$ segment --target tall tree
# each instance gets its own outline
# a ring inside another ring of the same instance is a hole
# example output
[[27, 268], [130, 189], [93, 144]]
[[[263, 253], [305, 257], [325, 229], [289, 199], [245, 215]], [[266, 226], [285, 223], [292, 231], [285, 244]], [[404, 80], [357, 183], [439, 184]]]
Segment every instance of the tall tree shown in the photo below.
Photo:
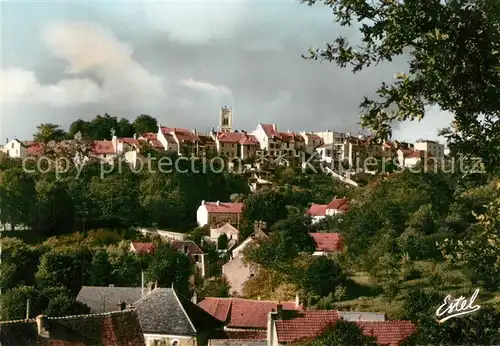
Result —
[[347, 37], [338, 37], [323, 49], [311, 50], [308, 58], [328, 60], [343, 68], [351, 66], [354, 73], [373, 64], [391, 60], [400, 55], [406, 55], [409, 62], [409, 72], [396, 75], [396, 81], [391, 85], [383, 83], [377, 91], [377, 100], [365, 98], [361, 105], [362, 111], [362, 125], [369, 128], [381, 138], [390, 135], [392, 121], [398, 121], [420, 119], [424, 117], [429, 106], [436, 106], [455, 115], [454, 125], [444, 132], [457, 150], [472, 156], [480, 156], [488, 169], [496, 169], [500, 164], [500, 61], [498, 57], [500, 46], [500, 3], [496, 0], [481, 0], [469, 1], [451, 0], [443, 1], [437, 0], [423, 1], [413, 0], [368, 2], [364, 0], [302, 0], [310, 5], [321, 1], [332, 9], [337, 22], [344, 27], [356, 25], [361, 35], [361, 42], [348, 42]]
[[118, 137], [131, 137], [134, 135], [135, 131], [133, 126], [127, 119], [123, 118], [121, 118], [118, 122], [116, 132]]
[[158, 131], [158, 127], [157, 120], [154, 118], [150, 116], [145, 114], [142, 114], [136, 118], [132, 124], [136, 134], [142, 134], [147, 132], [151, 132], [155, 133]]
[[66, 132], [60, 128], [60, 125], [49, 123], [43, 123], [37, 126], [37, 132], [33, 136], [34, 141], [42, 143], [48, 143], [52, 141], [59, 141], [64, 140], [67, 136]]

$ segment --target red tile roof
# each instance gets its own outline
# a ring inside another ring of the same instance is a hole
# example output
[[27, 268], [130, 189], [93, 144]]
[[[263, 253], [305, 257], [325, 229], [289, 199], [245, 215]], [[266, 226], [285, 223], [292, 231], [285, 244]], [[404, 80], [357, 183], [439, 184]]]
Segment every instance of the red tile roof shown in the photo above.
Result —
[[386, 345], [395, 346], [411, 335], [416, 331], [416, 326], [410, 321], [395, 320], [391, 321], [376, 321], [370, 322], [366, 321], [356, 322], [366, 336], [375, 336], [377, 339], [377, 343], [381, 345]]
[[254, 135], [250, 135], [246, 134], [245, 135], [244, 137], [240, 139], [239, 143], [242, 145], [256, 145], [259, 143], [257, 139]]
[[315, 240], [316, 244], [316, 251], [323, 252], [333, 252], [342, 251], [343, 246], [341, 234], [337, 233], [310, 233], [311, 237]]
[[279, 132], [278, 135], [281, 139], [282, 141], [287, 142], [291, 142], [295, 140], [295, 135], [293, 133]]
[[220, 213], [239, 214], [243, 212], [244, 203], [238, 203], [228, 202], [226, 203], [222, 202], [216, 203], [218, 202], [205, 202], [205, 204], [204, 204], [206, 208], [209, 213]]
[[104, 140], [97, 140], [99, 141], [94, 141], [92, 145], [92, 152], [97, 155], [102, 154], [114, 154], [115, 152], [112, 141]]
[[315, 337], [321, 335], [326, 328], [339, 319], [339, 315], [337, 311], [333, 310], [307, 310], [298, 313], [295, 317], [285, 320], [276, 320], [276, 329], [277, 337], [279, 342], [293, 342], [302, 339]]
[[131, 244], [133, 248], [135, 253], [144, 254], [150, 254], [154, 253], [155, 249], [154, 244], [151, 242], [145, 242], [147, 243], [141, 242], [132, 242]]
[[[272, 311], [277, 311], [277, 307], [278, 303], [273, 301], [265, 301], [235, 298], [206, 298], [198, 305], [219, 320], [225, 322], [227, 327], [236, 328], [244, 328], [267, 329], [268, 314]], [[302, 306], [297, 307], [295, 302], [282, 302], [283, 309], [290, 310], [301, 310]]]
[[[175, 136], [179, 142], [200, 142], [200, 140], [198, 136], [190, 131], [189, 129], [185, 128], [175, 128], [161, 127], [161, 131], [167, 139], [167, 141], [171, 140], [167, 136]], [[170, 138], [173, 140], [173, 137]]]
[[178, 139], [179, 142], [201, 142], [198, 136], [188, 131], [182, 131], [177, 130], [174, 132], [174, 136]]
[[26, 144], [27, 150], [26, 148], [26, 153], [30, 156], [39, 156], [43, 154], [45, 150], [43, 144], [35, 142], [29, 142], [29, 144]]
[[136, 311], [126, 310], [111, 313], [62, 317], [49, 317], [44, 319], [45, 329], [50, 335], [41, 337], [38, 333], [36, 320], [33, 319], [29, 320], [0, 322], [0, 341], [7, 346], [8, 345], [25, 346], [29, 345], [46, 346], [79, 346], [90, 345], [113, 346], [119, 345], [128, 346], [144, 346], [145, 344], [143, 333]]
[[238, 143], [244, 145], [254, 145], [258, 144], [258, 142], [255, 136], [242, 132], [221, 132], [217, 134], [217, 140], [223, 143]]
[[237, 143], [242, 139], [243, 135], [243, 133], [229, 132], [218, 132], [216, 137], [219, 142], [228, 143]]
[[[299, 313], [295, 316], [289, 319], [279, 320], [276, 321], [276, 331], [279, 342], [287, 343], [296, 341], [302, 339], [307, 339], [314, 338], [322, 334], [325, 330], [339, 319], [339, 315], [337, 311], [331, 310], [308, 310]], [[371, 322], [362, 321], [356, 322], [365, 336], [376, 336], [377, 344], [395, 346], [416, 331], [416, 326], [410, 321], [375, 321]]]
[[315, 204], [313, 203], [306, 212], [307, 215], [314, 216], [325, 216], [326, 214], [326, 209], [327, 205], [321, 204]]
[[326, 209], [338, 210], [339, 211], [345, 212], [349, 210], [349, 200], [346, 198], [335, 198], [327, 205]]
[[185, 128], [177, 128], [161, 127], [161, 132], [164, 134], [168, 134], [172, 132], [178, 131], [183, 132], [189, 132], [189, 129]]
[[401, 150], [401, 151], [403, 155], [403, 157], [407, 157], [415, 152], [413, 151], [415, 150], [407, 149], [398, 149]]
[[267, 137], [274, 138], [272, 137], [280, 138], [280, 134], [279, 132], [275, 130], [275, 125], [273, 124], [260, 124], [265, 133]]

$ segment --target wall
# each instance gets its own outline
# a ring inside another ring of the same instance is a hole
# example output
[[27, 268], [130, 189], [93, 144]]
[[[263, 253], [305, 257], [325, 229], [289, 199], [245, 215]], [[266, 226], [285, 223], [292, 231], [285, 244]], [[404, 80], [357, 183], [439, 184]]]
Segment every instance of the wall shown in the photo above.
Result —
[[231, 286], [230, 293], [235, 292], [239, 295], [243, 294], [242, 293], [243, 285], [250, 277], [253, 272], [250, 267], [246, 266], [243, 262], [241, 257], [236, 257], [225, 264], [222, 268], [222, 272], [228, 280]]
[[154, 346], [158, 345], [154, 342], [155, 340], [162, 341], [159, 345], [160, 345], [171, 346], [174, 341], [178, 341], [178, 346], [199, 346], [195, 337], [177, 336], [173, 335], [151, 334], [144, 334], [145, 340], [146, 342], [146, 346]]

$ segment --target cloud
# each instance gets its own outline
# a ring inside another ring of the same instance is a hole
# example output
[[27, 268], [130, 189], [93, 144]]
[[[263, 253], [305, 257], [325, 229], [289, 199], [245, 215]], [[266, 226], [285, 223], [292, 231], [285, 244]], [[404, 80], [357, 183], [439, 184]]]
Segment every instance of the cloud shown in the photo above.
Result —
[[22, 102], [27, 103], [49, 103], [57, 107], [62, 107], [84, 103], [98, 102], [100, 98], [101, 94], [99, 86], [87, 78], [75, 78], [62, 80], [55, 84], [49, 85], [42, 85], [37, 80], [34, 72], [16, 68], [11, 68], [1, 71], [2, 87], [2, 104], [13, 104]]
[[192, 89], [197, 90], [214, 93], [225, 95], [231, 95], [232, 93], [230, 89], [226, 86], [222, 85], [215, 85], [208, 82], [200, 81], [192, 79], [194, 78], [191, 78], [187, 79], [183, 79], [178, 83], [181, 85]]
[[[47, 104], [56, 107], [62, 107], [77, 106], [81, 104], [102, 102], [107, 99], [130, 98], [137, 100], [142, 96], [147, 96], [148, 100], [153, 96], [163, 96], [164, 90], [161, 78], [153, 75], [132, 58], [132, 50], [126, 45], [118, 41], [110, 31], [100, 26], [89, 23], [59, 23], [49, 27], [43, 34], [43, 39], [50, 53], [56, 58], [64, 60], [67, 64], [66, 77], [53, 84], [43, 84], [37, 79], [35, 72], [19, 68], [9, 68], [1, 71], [2, 83], [2, 103], [9, 104], [20, 102]], [[84, 73], [90, 73], [95, 75], [99, 81], [97, 82], [88, 77], [78, 76]]]
[[247, 12], [247, 8], [249, 3], [241, 0], [222, 1], [202, 0], [196, 1], [168, 1], [160, 3], [150, 3], [144, 5], [144, 12], [150, 23], [154, 28], [166, 32], [171, 40], [177, 42], [182, 42], [190, 44], [204, 44], [214, 40], [229, 39], [233, 32]]

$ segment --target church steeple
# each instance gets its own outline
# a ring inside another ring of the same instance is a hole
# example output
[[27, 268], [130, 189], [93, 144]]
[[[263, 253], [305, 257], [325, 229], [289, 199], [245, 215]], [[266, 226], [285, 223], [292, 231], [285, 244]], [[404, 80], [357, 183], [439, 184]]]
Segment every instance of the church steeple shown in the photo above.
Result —
[[221, 107], [219, 123], [219, 128], [221, 132], [231, 132], [232, 130], [232, 108], [226, 106]]

